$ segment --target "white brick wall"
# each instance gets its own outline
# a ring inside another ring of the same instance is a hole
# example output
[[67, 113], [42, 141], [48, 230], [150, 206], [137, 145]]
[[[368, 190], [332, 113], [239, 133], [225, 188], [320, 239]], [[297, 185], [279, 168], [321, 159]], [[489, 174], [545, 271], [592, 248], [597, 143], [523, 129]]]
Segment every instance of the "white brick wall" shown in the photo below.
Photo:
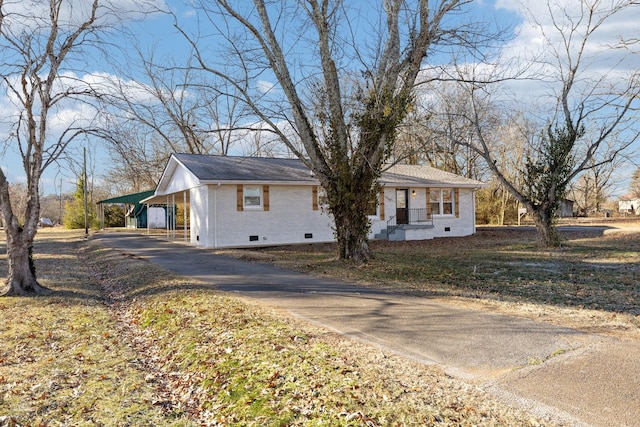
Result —
[[[319, 210], [312, 210], [312, 186], [269, 186], [269, 210], [245, 208], [242, 212], [237, 210], [237, 185], [224, 185], [218, 186], [210, 185], [207, 192], [208, 206], [207, 212], [203, 212], [195, 206], [195, 199], [191, 200], [192, 229], [191, 242], [198, 245], [213, 247], [259, 246], [333, 241], [333, 233], [330, 217]], [[206, 215], [207, 221], [195, 217], [199, 215]], [[252, 241], [249, 236], [257, 236], [258, 240]], [[309, 233], [312, 237], [308, 238], [304, 235]], [[200, 241], [195, 239], [200, 235]]]
[[[245, 247], [334, 241], [334, 237], [331, 217], [320, 210], [312, 210], [312, 186], [269, 186], [269, 210], [245, 208], [242, 212], [237, 210], [237, 185], [209, 185], [190, 189], [191, 244], [210, 247]], [[435, 215], [433, 221], [434, 227], [429, 229], [407, 230], [405, 234], [407, 240], [431, 239], [435, 237], [464, 236], [475, 233], [475, 208], [474, 195], [472, 189], [459, 189], [459, 219], [452, 215], [440, 216]], [[372, 229], [369, 237], [373, 238], [375, 234], [386, 228], [387, 220], [396, 214], [396, 188], [385, 187], [385, 220], [380, 220], [379, 216], [372, 217]], [[409, 188], [409, 208], [426, 208], [426, 192], [424, 188], [416, 188], [416, 195], [412, 196]], [[249, 236], [257, 236], [257, 240], [251, 240]], [[305, 238], [305, 234], [310, 234], [313, 238]]]
[[213, 243], [209, 243], [209, 235], [208, 231], [209, 225], [209, 213], [210, 207], [208, 186], [201, 186], [190, 189], [190, 241], [192, 244], [204, 246], [213, 246]]
[[[470, 189], [459, 189], [459, 218], [455, 218], [455, 215], [433, 215], [433, 222], [434, 227], [431, 229], [423, 229], [405, 230], [405, 236], [406, 240], [422, 240], [437, 237], [467, 236], [475, 233], [475, 209], [474, 192]], [[379, 232], [387, 227], [387, 221], [396, 215], [396, 188], [392, 187], [385, 187], [384, 190], [384, 220], [381, 220], [379, 216], [371, 217], [372, 223], [372, 229], [369, 237], [372, 238]], [[409, 188], [408, 195], [409, 193], [408, 201], [409, 209], [415, 208], [420, 209], [426, 208], [426, 188]], [[415, 196], [412, 195], [412, 190], [415, 190]], [[447, 227], [450, 231], [444, 231]]]

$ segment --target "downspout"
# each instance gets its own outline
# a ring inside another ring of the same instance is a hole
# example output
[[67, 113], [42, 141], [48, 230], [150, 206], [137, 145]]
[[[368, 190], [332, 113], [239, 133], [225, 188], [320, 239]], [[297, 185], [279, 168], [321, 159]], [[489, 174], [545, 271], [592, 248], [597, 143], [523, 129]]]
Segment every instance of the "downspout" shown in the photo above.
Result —
[[476, 234], [476, 190], [474, 189], [472, 189], [472, 202], [473, 222], [473, 234]]
[[218, 248], [218, 222], [217, 220], [218, 216], [217, 201], [217, 197], [218, 189], [220, 188], [221, 184], [219, 181], [214, 189], [214, 248]]
[[171, 197], [172, 201], [171, 212], [171, 234], [173, 239], [175, 240], [176, 236], [176, 208], [175, 193], [172, 193]]

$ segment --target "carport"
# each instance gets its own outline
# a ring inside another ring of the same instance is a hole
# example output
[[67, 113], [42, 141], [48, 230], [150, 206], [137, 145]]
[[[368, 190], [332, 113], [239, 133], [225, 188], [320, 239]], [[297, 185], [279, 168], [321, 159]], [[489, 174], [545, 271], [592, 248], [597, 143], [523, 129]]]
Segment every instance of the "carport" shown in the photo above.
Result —
[[184, 241], [188, 242], [189, 220], [189, 215], [188, 211], [189, 207], [189, 191], [182, 191], [177, 193], [173, 193], [165, 195], [154, 195], [156, 191], [151, 191], [151, 193], [145, 198], [140, 201], [140, 203], [150, 206], [166, 206], [168, 213], [169, 211], [173, 214], [167, 217], [166, 232], [167, 230], [167, 238], [176, 238], [178, 225], [177, 221], [178, 215], [178, 207], [182, 201], [182, 223], [183, 237]]
[[[109, 204], [120, 204], [125, 206], [125, 227], [130, 228], [142, 229], [146, 228], [149, 233], [151, 229], [166, 229], [168, 237], [175, 237], [177, 210], [178, 206], [174, 197], [166, 196], [158, 197], [154, 197], [154, 190], [150, 190], [142, 192], [129, 194], [102, 200], [98, 202], [101, 224], [101, 228], [104, 229], [104, 205]], [[184, 207], [184, 219], [183, 224], [185, 231], [185, 237], [188, 226], [186, 211], [187, 204], [185, 200]]]

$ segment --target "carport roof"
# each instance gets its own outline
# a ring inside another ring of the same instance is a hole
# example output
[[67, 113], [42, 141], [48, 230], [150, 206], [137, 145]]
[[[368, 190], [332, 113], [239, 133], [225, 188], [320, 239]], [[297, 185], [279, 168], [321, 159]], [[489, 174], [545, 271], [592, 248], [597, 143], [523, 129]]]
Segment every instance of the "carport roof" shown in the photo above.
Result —
[[102, 200], [97, 203], [105, 204], [140, 204], [141, 201], [151, 196], [155, 193], [155, 189], [142, 192], [129, 194]]

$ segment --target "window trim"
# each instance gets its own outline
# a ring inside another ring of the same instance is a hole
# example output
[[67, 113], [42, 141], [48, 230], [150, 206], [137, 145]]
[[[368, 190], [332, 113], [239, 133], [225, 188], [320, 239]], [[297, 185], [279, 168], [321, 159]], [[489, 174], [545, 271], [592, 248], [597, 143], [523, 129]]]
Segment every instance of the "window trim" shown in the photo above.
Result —
[[[458, 212], [458, 202], [455, 189], [451, 188], [431, 188], [429, 191], [429, 197], [428, 197], [430, 208], [430, 212], [432, 216], [447, 217], [457, 217], [456, 213]], [[445, 204], [450, 204], [451, 206], [450, 212], [444, 213]], [[432, 193], [438, 193], [438, 202], [431, 198]], [[449, 201], [445, 202], [444, 197], [445, 193], [448, 193], [450, 198]], [[438, 207], [437, 211], [434, 210], [436, 203]]]
[[[264, 210], [264, 200], [263, 189], [261, 185], [244, 185], [243, 188], [242, 198], [242, 202], [243, 210]], [[259, 202], [258, 204], [247, 204], [247, 197], [257, 197]], [[246, 194], [252, 190], [257, 190], [257, 195], [253, 194]]]
[[372, 210], [373, 204], [370, 205], [369, 209], [370, 209], [367, 213], [368, 218], [373, 219], [385, 220], [385, 214], [384, 209], [385, 211], [384, 192], [384, 187], [381, 187], [379, 191], [376, 195], [375, 206], [375, 212]]

